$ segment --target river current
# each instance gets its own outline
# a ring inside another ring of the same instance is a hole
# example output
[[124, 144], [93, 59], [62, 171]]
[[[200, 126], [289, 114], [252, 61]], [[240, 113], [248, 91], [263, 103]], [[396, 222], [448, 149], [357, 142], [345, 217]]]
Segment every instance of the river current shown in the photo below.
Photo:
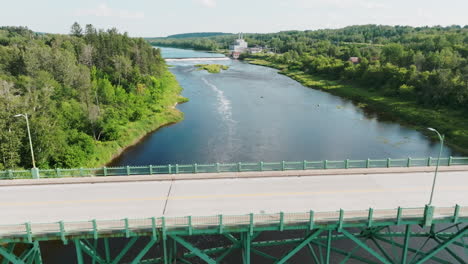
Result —
[[[420, 157], [437, 156], [439, 147], [438, 143], [430, 140], [421, 133], [386, 119], [382, 115], [367, 112], [356, 104], [348, 100], [320, 91], [308, 88], [270, 68], [248, 64], [237, 60], [211, 61], [169, 62], [171, 71], [184, 89], [182, 95], [191, 100], [177, 107], [186, 115], [182, 122], [163, 128], [148, 136], [138, 144], [126, 150], [122, 155], [112, 162], [112, 165], [185, 164], [195, 163], [281, 161], [362, 159]], [[212, 57], [223, 56], [218, 54], [171, 48], [162, 48], [162, 53], [165, 58], [196, 57]], [[218, 74], [214, 74], [198, 70], [193, 66], [198, 63], [218, 63], [229, 65], [229, 69]], [[454, 154], [449, 148], [445, 148], [443, 156]]]

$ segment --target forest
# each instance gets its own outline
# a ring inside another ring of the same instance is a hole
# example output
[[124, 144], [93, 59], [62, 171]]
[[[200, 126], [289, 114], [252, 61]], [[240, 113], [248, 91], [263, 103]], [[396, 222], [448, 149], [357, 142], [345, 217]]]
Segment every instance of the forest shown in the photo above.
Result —
[[[407, 26], [388, 26], [366, 25], [348, 27], [341, 29], [334, 29], [310, 31], [291, 31], [268, 34], [245, 34], [246, 41], [252, 46], [260, 45], [269, 49], [270, 55], [262, 57], [273, 62], [286, 64], [291, 68], [299, 69], [307, 73], [324, 75], [332, 79], [338, 79], [355, 83], [368, 88], [382, 91], [386, 94], [414, 99], [425, 105], [446, 105], [451, 107], [467, 109], [468, 101], [468, 26], [434, 27], [427, 27], [415, 28]], [[154, 40], [151, 44], [188, 48], [211, 50], [217, 50], [228, 49], [229, 44], [235, 39], [236, 35], [228, 35], [206, 38], [170, 39], [172, 38]], [[359, 57], [359, 62], [350, 62], [350, 57]]]
[[149, 131], [161, 125], [182, 119], [182, 115], [171, 107], [181, 99], [179, 95], [181, 89], [173, 76], [168, 71], [159, 49], [154, 48], [141, 38], [131, 38], [125, 33], [120, 33], [114, 28], [107, 30], [97, 29], [89, 24], [83, 28], [75, 22], [68, 35], [50, 34], [40, 34], [23, 27], [0, 27], [0, 169], [30, 168], [32, 160], [30, 152], [25, 119], [14, 115], [27, 114], [31, 128], [31, 134], [37, 166], [41, 168], [62, 168], [103, 165], [122, 149]]
[[[378, 106], [378, 110], [386, 112], [397, 118], [401, 118], [403, 122], [423, 128], [428, 125], [438, 126], [452, 142], [466, 150], [468, 149], [468, 26], [426, 27], [365, 25], [348, 27], [340, 29], [329, 29], [309, 31], [290, 31], [268, 34], [244, 34], [249, 46], [263, 46], [264, 53], [251, 54], [245, 53], [240, 57], [254, 63], [278, 68], [283, 73], [311, 87], [323, 89], [335, 94]], [[169, 38], [156, 40], [152, 44], [188, 48], [214, 50], [225, 53], [236, 36], [217, 36], [206, 38], [176, 39]]]

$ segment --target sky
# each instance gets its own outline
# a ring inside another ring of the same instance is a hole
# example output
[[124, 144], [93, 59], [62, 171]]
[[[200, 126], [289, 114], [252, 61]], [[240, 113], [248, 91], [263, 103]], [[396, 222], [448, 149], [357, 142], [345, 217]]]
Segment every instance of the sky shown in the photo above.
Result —
[[114, 27], [121, 32], [128, 32], [130, 36], [141, 37], [159, 37], [178, 33], [201, 32], [240, 32], [259, 33], [276, 32], [284, 30], [310, 30], [328, 28], [339, 28], [351, 25], [374, 24], [423, 26], [430, 25], [468, 25], [468, 0], [303, 0], [75, 0], [0, 0], [0, 26], [25, 26], [37, 32], [60, 33], [69, 33], [71, 25], [76, 21], [82, 25], [91, 24], [98, 28], [108, 29]]

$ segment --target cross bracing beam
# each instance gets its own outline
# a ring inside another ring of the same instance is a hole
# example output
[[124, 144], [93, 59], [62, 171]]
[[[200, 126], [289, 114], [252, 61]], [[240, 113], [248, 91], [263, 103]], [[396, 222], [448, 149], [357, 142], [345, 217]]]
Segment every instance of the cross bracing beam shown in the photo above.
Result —
[[15, 248], [18, 248], [15, 243], [10, 243], [5, 247], [0, 244], [0, 258], [2, 264], [6, 264], [10, 263], [15, 264], [42, 264], [42, 259], [39, 242], [35, 241], [34, 242], [21, 245], [25, 248], [20, 252], [15, 252]]
[[[438, 263], [466, 262], [468, 254], [468, 232], [463, 232], [468, 222], [466, 207], [457, 206], [453, 208], [426, 208], [423, 213], [409, 214], [413, 209], [398, 208], [392, 210], [396, 215], [392, 218], [389, 213], [382, 218], [382, 210], [368, 210], [364, 214], [353, 212], [349, 214], [342, 210], [333, 218], [321, 219], [320, 213], [311, 211], [303, 214], [290, 214], [286, 213], [256, 216], [252, 214], [231, 218], [227, 216], [218, 218], [219, 225], [213, 224], [201, 226], [195, 224], [203, 218], [197, 217], [190, 218], [191, 228], [178, 225], [175, 229], [171, 218], [151, 218], [147, 226], [132, 226], [132, 221], [127, 219], [122, 220], [124, 228], [117, 230], [102, 228], [103, 222], [91, 220], [92, 230], [81, 232], [66, 229], [71, 225], [63, 222], [52, 224], [43, 230], [37, 231], [38, 225], [28, 223], [23, 225], [25, 233], [15, 232], [15, 236], [5, 236], [0, 226], [1, 264], [13, 263], [10, 259], [14, 260], [26, 258], [30, 260], [40, 258], [40, 249], [29, 246], [36, 251], [21, 253], [13, 249], [16, 243], [25, 242], [29, 245], [48, 240], [60, 240], [64, 243], [71, 241], [76, 242], [77, 263], [85, 263], [84, 257], [91, 259], [89, 263], [119, 263], [140, 237], [149, 241], [134, 255], [142, 255], [136, 263], [170, 263], [177, 258], [188, 261], [197, 255], [193, 249], [188, 252], [177, 251], [178, 245], [185, 247], [173, 237], [183, 238], [190, 235], [194, 237], [201, 235], [216, 235], [225, 237], [231, 244], [220, 247], [199, 249], [200, 252], [217, 262], [222, 261], [228, 255], [244, 252], [243, 262], [247, 263], [251, 262], [250, 253], [278, 262], [286, 256], [264, 255], [258, 248], [291, 245], [296, 252], [288, 252], [293, 255], [307, 247], [314, 262], [329, 263], [333, 254], [333, 263], [337, 254], [344, 257], [341, 261], [345, 263], [350, 259], [358, 259], [357, 248], [368, 251], [363, 245], [368, 247], [373, 251], [372, 255], [382, 262], [406, 263], [416, 262], [428, 257]], [[287, 232], [291, 230], [302, 230], [309, 233], [312, 227], [312, 232], [320, 230], [320, 234], [304, 245], [300, 244], [311, 234], [277, 240], [261, 240], [257, 239], [262, 231], [279, 232]], [[111, 237], [129, 237], [127, 245], [119, 252], [110, 252]], [[439, 245], [432, 250], [437, 252], [428, 251], [424, 246], [417, 249], [410, 247], [415, 239], [425, 239]], [[358, 247], [348, 248], [337, 248], [335, 241], [346, 240], [355, 242]], [[154, 247], [159, 256], [151, 260], [144, 260], [144, 254]], [[392, 248], [380, 247], [379, 242], [385, 243]], [[161, 245], [155, 247], [156, 239], [160, 239]], [[450, 259], [440, 256], [442, 250]], [[406, 227], [404, 232], [394, 226]], [[311, 246], [319, 248], [312, 253]], [[240, 219], [239, 222], [232, 223], [233, 219]], [[462, 250], [454, 250], [453, 247], [461, 247]], [[48, 230], [56, 230], [47, 235]], [[369, 258], [367, 263], [374, 263]], [[268, 222], [258, 223], [264, 219]], [[101, 245], [98, 251], [98, 240]], [[361, 214], [364, 217], [354, 217]], [[167, 250], [162, 250], [165, 244]], [[457, 233], [457, 239], [453, 239]]]

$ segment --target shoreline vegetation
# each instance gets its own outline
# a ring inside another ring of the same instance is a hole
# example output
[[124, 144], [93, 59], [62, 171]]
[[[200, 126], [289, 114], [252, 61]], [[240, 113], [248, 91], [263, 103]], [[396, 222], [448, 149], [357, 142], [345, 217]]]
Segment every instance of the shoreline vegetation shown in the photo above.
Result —
[[32, 163], [25, 120], [14, 117], [21, 113], [28, 116], [36, 164], [41, 169], [59, 168], [100, 167], [109, 163], [126, 149], [160, 127], [181, 121], [184, 115], [174, 106], [189, 100], [180, 95], [182, 90], [174, 75], [170, 72], [159, 50], [154, 48], [142, 38], [131, 38], [126, 34], [121, 34], [114, 28], [106, 30], [97, 29], [89, 23], [84, 29], [77, 23], [73, 23], [69, 34], [38, 34], [24, 27], [0, 27], [0, 101], [0, 170], [30, 168]]
[[426, 129], [429, 127], [434, 127], [444, 132], [451, 131], [446, 136], [446, 144], [456, 151], [466, 154], [468, 153], [468, 124], [466, 115], [461, 111], [439, 107], [435, 109], [421, 106], [412, 101], [386, 96], [381, 93], [362, 88], [356, 85], [337, 80], [331, 80], [319, 75], [312, 75], [296, 69], [292, 69], [286, 64], [278, 63], [268, 60], [267, 56], [258, 55], [256, 56], [247, 56], [243, 58], [244, 61], [251, 64], [278, 69], [278, 73], [289, 77], [299, 82], [303, 85], [307, 87], [324, 91], [337, 96], [351, 100], [359, 104], [359, 107], [365, 108], [385, 115], [406, 126], [413, 128], [436, 140], [439, 139]]
[[218, 64], [198, 64], [194, 66], [198, 68], [198, 70], [205, 70], [210, 73], [220, 73], [222, 69], [223, 70], [228, 70], [230, 66]]
[[126, 132], [118, 140], [110, 142], [106, 142], [98, 145], [96, 149], [95, 156], [90, 158], [90, 163], [86, 164], [87, 167], [100, 167], [109, 165], [123, 153], [127, 149], [134, 146], [150, 134], [162, 128], [179, 122], [184, 119], [184, 114], [176, 108], [176, 106], [189, 101], [189, 99], [181, 96], [181, 92], [183, 89], [179, 84], [173, 74], [167, 71], [167, 79], [165, 92], [162, 96], [161, 101], [164, 102], [161, 106], [161, 111], [155, 115], [151, 116], [146, 119], [128, 123], [121, 128]]
[[[263, 52], [255, 54], [241, 54], [239, 59], [248, 59], [252, 63], [279, 69], [281, 73], [294, 79], [306, 86], [322, 90], [367, 105], [368, 110], [372, 109], [387, 118], [391, 118], [405, 125], [416, 129], [438, 142], [436, 134], [428, 131], [426, 127], [433, 127], [445, 135], [453, 149], [463, 153], [468, 153], [468, 25], [434, 26], [417, 27], [405, 26], [370, 25], [351, 26], [335, 29], [324, 29], [300, 31], [295, 30], [264, 34], [256, 33], [244, 34], [244, 38], [250, 47], [257, 47]], [[155, 45], [220, 51], [228, 48], [235, 41], [236, 36], [222, 35], [200, 38], [165, 38], [150, 41]]]

